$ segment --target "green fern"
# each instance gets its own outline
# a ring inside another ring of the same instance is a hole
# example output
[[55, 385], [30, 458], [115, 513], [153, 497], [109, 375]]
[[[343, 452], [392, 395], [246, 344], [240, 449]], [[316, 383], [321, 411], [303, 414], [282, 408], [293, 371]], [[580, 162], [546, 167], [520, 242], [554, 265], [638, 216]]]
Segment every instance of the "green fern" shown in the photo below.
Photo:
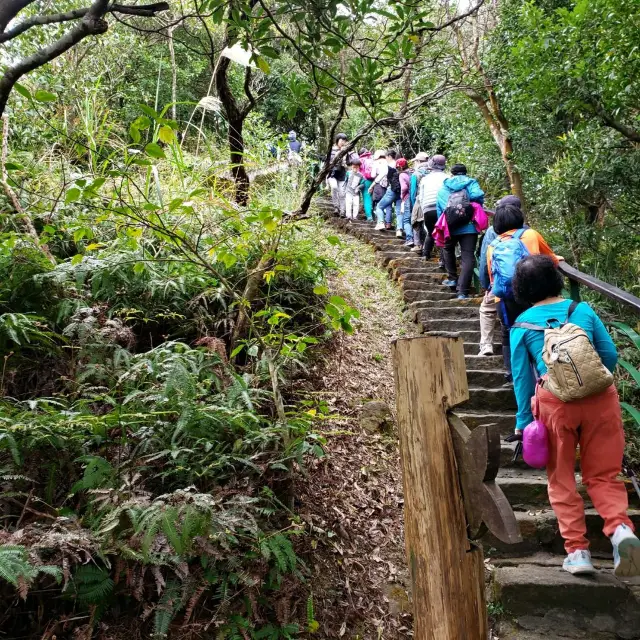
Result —
[[177, 581], [172, 580], [167, 583], [165, 590], [155, 610], [154, 619], [154, 638], [163, 638], [167, 637], [170, 625], [176, 614], [182, 606], [181, 597], [181, 586]]
[[58, 567], [46, 565], [42, 566], [34, 565], [30, 563], [27, 551], [25, 547], [13, 545], [2, 545], [0, 548], [0, 577], [11, 584], [15, 587], [20, 589], [22, 597], [26, 597], [26, 593], [28, 588], [41, 572], [54, 578], [59, 583], [62, 579], [62, 572]]
[[83, 456], [78, 460], [86, 463], [84, 471], [83, 478], [75, 483], [70, 490], [72, 495], [80, 491], [94, 489], [104, 487], [114, 476], [114, 470], [111, 464], [105, 459], [99, 456]]
[[92, 605], [100, 604], [104, 599], [112, 593], [114, 586], [114, 582], [106, 569], [93, 565], [81, 565], [76, 571], [73, 579], [75, 587], [75, 597], [82, 603]]

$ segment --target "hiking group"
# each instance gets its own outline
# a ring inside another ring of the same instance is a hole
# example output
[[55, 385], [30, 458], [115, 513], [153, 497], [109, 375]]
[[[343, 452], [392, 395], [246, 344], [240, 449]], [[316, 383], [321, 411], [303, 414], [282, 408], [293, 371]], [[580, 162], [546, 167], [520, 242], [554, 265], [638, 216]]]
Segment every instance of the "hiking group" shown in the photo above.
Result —
[[[448, 173], [446, 157], [419, 153], [409, 162], [392, 150], [371, 152], [363, 147], [358, 153], [344, 154], [342, 162], [334, 162], [349, 140], [345, 134], [337, 134], [331, 155], [328, 181], [335, 215], [356, 221], [363, 204], [364, 216], [379, 232], [391, 230], [395, 214], [395, 236], [404, 239], [405, 248], [431, 260], [435, 246], [440, 247], [440, 268], [447, 273], [442, 285], [457, 294], [459, 300], [469, 299], [476, 259], [476, 247], [483, 232], [478, 267], [482, 299], [480, 307], [480, 356], [493, 356], [496, 323], [500, 323], [505, 382], [512, 382], [518, 406], [514, 433], [506, 441], [524, 444], [525, 454], [535, 446], [529, 434], [542, 435], [550, 503], [556, 515], [567, 554], [562, 567], [572, 574], [595, 574], [590, 554], [583, 499], [578, 491], [575, 476], [576, 450], [579, 445], [582, 481], [595, 508], [604, 521], [604, 532], [612, 541], [615, 574], [620, 577], [640, 576], [640, 543], [628, 514], [628, 493], [621, 478], [625, 439], [619, 399], [612, 374], [617, 362], [617, 350], [602, 321], [587, 303], [576, 303], [561, 296], [565, 284], [557, 263], [563, 259], [555, 254], [541, 235], [526, 224], [521, 201], [515, 196], [507, 196], [498, 201], [491, 226], [483, 208], [485, 194], [463, 164], [454, 164]], [[456, 249], [460, 255], [460, 274], [457, 265]]]

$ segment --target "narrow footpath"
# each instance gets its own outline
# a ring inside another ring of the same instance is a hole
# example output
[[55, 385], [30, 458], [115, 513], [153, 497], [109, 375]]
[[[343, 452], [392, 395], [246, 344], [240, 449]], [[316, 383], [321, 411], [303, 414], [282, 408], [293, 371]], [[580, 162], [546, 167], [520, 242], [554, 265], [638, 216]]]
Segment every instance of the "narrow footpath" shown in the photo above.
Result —
[[[611, 544], [601, 531], [602, 522], [579, 484], [587, 506], [587, 524], [598, 574], [594, 578], [574, 577], [561, 570], [564, 553], [555, 517], [548, 503], [545, 474], [512, 460], [514, 445], [503, 445], [499, 483], [514, 509], [524, 542], [511, 547], [487, 536], [482, 540], [489, 575], [490, 613], [497, 619], [493, 637], [502, 640], [541, 640], [545, 638], [580, 638], [588, 640], [640, 639], [640, 587], [619, 582], [612, 574]], [[380, 398], [394, 410], [393, 379], [388, 347], [396, 335], [410, 335], [413, 331], [400, 321], [404, 301], [415, 324], [414, 333], [463, 337], [470, 399], [456, 412], [471, 429], [480, 424], [497, 423], [503, 436], [512, 432], [515, 421], [515, 400], [511, 384], [505, 384], [500, 344], [494, 344], [494, 356], [478, 357], [479, 343], [478, 298], [461, 302], [441, 284], [443, 277], [435, 262], [429, 264], [406, 250], [391, 233], [375, 232], [372, 225], [361, 221], [350, 223], [329, 216], [328, 224], [374, 247], [371, 265], [364, 264], [367, 255], [348, 242], [357, 258], [352, 267], [360, 283], [345, 295], [361, 308], [364, 328], [345, 340], [346, 354], [339, 357], [363, 363], [372, 359], [380, 366], [353, 369], [351, 364], [343, 367], [349, 380], [327, 380], [327, 388], [336, 389], [335, 405], [348, 416], [361, 416], [368, 400]], [[402, 490], [395, 437], [376, 434], [372, 437], [360, 428], [357, 434], [330, 445], [331, 460], [328, 464], [341, 474], [333, 478], [334, 488], [316, 504], [318, 514], [332, 499], [338, 504], [342, 490], [352, 495], [356, 487], [362, 490], [363, 509], [354, 504], [357, 514], [337, 513], [336, 523], [347, 523], [336, 553], [343, 554], [345, 548], [356, 549], [356, 560], [350, 561], [345, 554], [341, 567], [361, 563], [356, 576], [345, 575], [345, 597], [353, 599], [362, 586], [353, 578], [373, 574], [367, 583], [372, 600], [366, 601], [367, 588], [359, 593], [363, 606], [375, 606], [375, 636], [363, 618], [360, 630], [346, 621], [338, 627], [338, 638], [409, 638], [410, 630], [402, 594], [409, 591], [401, 548]], [[394, 296], [386, 296], [386, 307], [381, 308], [370, 287], [379, 287], [374, 260], [399, 284], [402, 298], [397, 296], [398, 308], [387, 308]], [[395, 501], [395, 510], [366, 504], [372, 497], [382, 493], [387, 506]], [[640, 511], [637, 496], [631, 495], [631, 517], [640, 528]], [[355, 463], [352, 455], [365, 440], [361, 453], [374, 465]], [[372, 462], [371, 440], [387, 454]], [[360, 534], [370, 528], [371, 544], [361, 548]], [[368, 484], [372, 477], [378, 477], [380, 486], [374, 492]], [[371, 273], [371, 282], [362, 282], [363, 268]], [[361, 526], [349, 531], [354, 514]], [[334, 601], [334, 615], [339, 616], [340, 603]], [[340, 463], [341, 446], [346, 446], [344, 461]], [[379, 604], [381, 595], [387, 610]]]

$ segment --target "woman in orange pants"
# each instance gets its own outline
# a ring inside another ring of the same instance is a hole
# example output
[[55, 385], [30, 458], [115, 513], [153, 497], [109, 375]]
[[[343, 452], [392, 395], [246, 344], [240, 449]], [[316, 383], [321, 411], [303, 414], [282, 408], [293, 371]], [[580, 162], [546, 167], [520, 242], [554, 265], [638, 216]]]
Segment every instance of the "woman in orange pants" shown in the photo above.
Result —
[[[634, 527], [627, 514], [628, 498], [625, 486], [619, 479], [624, 448], [624, 435], [618, 396], [614, 384], [602, 392], [579, 400], [564, 403], [543, 386], [536, 389], [532, 363], [539, 378], [547, 373], [542, 357], [544, 338], [543, 332], [515, 326], [511, 331], [511, 347], [514, 388], [518, 405], [516, 434], [533, 420], [532, 401], [537, 405], [539, 419], [546, 425], [549, 435], [549, 462], [547, 466], [549, 498], [557, 518], [567, 554], [562, 568], [571, 573], [594, 573], [587, 537], [583, 500], [577, 490], [574, 472], [576, 449], [580, 444], [582, 479], [595, 508], [604, 521], [604, 532], [613, 542], [615, 575], [626, 577], [640, 575], [640, 541], [634, 534]], [[517, 264], [512, 288], [517, 302], [529, 307], [516, 321], [544, 327], [555, 320], [562, 322], [567, 318], [571, 301], [560, 297], [563, 286], [563, 279], [550, 256], [528, 256]], [[614, 344], [600, 319], [586, 303], [580, 303], [571, 314], [570, 321], [584, 329], [605, 366], [611, 371], [616, 366], [617, 354]]]

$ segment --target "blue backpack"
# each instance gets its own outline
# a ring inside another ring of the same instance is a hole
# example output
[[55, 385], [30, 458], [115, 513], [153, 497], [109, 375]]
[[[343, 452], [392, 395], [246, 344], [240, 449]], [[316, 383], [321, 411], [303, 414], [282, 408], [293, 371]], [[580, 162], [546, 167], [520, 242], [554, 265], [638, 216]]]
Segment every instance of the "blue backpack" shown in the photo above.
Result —
[[512, 281], [517, 263], [524, 258], [530, 255], [528, 250], [521, 239], [526, 229], [520, 229], [510, 236], [500, 236], [493, 241], [490, 246], [493, 247], [491, 272], [493, 281], [492, 292], [494, 295], [502, 299], [513, 299]]

